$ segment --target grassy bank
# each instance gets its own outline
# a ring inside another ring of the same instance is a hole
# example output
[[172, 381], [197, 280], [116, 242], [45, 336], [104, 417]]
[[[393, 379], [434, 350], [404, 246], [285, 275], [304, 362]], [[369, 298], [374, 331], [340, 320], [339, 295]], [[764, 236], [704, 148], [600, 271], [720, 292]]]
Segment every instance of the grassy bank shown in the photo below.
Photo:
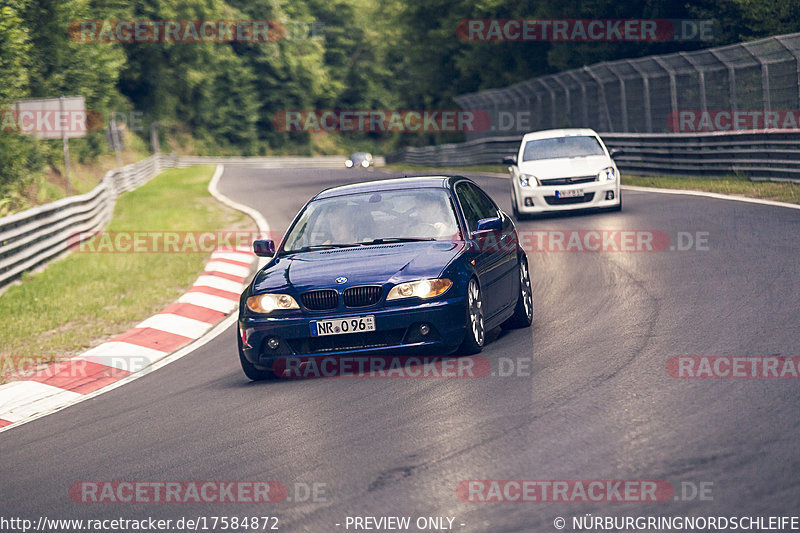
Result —
[[[36, 361], [49, 362], [74, 355], [126, 331], [140, 321], [169, 305], [192, 285], [208, 259], [210, 253], [88, 253], [74, 252], [46, 266], [41, 272], [25, 274], [20, 283], [12, 286], [0, 296], [0, 316], [4, 317], [0, 330], [0, 377]], [[106, 230], [110, 232], [253, 230], [254, 226], [246, 216], [219, 203], [208, 193], [207, 186], [214, 170], [211, 165], [167, 170], [140, 188], [122, 195], [116, 203], [113, 218]]]

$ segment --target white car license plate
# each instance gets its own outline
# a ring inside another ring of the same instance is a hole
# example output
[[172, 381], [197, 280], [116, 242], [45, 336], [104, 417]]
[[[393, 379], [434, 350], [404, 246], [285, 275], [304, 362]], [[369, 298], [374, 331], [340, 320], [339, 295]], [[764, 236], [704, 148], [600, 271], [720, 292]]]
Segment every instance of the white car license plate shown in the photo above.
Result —
[[563, 198], [580, 197], [585, 195], [583, 189], [569, 189], [567, 190], [557, 190], [555, 194], [556, 198]]
[[341, 318], [326, 320], [310, 321], [311, 336], [320, 336], [367, 332], [370, 331], [375, 331], [374, 316], [369, 314], [368, 316]]

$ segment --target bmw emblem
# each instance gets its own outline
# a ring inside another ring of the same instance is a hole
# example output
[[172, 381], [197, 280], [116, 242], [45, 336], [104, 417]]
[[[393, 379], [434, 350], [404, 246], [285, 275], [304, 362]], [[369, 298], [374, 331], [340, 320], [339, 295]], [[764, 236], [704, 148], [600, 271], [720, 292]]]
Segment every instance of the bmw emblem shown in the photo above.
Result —
[[335, 282], [338, 284], [343, 284], [347, 282], [347, 278], [343, 276], [335, 278]]

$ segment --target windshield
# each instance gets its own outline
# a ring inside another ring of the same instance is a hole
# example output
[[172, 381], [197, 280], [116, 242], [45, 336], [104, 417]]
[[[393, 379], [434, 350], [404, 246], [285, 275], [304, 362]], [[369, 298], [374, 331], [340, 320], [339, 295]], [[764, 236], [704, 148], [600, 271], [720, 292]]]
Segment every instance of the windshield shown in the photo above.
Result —
[[570, 136], [568, 137], [561, 137], [531, 140], [526, 143], [523, 155], [523, 161], [563, 158], [572, 158], [605, 155], [603, 148], [594, 136]]
[[415, 189], [364, 193], [318, 200], [308, 204], [288, 234], [283, 249], [284, 253], [388, 242], [451, 240], [459, 234], [457, 222], [448, 193], [441, 189]]

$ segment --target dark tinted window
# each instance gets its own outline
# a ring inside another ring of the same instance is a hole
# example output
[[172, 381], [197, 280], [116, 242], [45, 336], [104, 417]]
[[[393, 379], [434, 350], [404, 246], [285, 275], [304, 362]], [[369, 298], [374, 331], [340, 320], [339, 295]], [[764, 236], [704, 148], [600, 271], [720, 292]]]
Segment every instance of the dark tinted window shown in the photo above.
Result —
[[498, 211], [491, 199], [475, 186], [467, 182], [462, 182], [456, 185], [456, 194], [462, 207], [469, 231], [476, 231], [478, 221], [485, 218], [490, 218], [499, 216]]

